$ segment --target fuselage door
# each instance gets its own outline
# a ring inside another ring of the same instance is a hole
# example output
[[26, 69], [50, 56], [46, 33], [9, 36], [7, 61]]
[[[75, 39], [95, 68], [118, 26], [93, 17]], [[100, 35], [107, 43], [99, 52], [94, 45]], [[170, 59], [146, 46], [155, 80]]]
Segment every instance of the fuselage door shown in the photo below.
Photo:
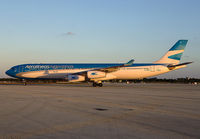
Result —
[[22, 72], [22, 67], [20, 65], [18, 68], [18, 72]]

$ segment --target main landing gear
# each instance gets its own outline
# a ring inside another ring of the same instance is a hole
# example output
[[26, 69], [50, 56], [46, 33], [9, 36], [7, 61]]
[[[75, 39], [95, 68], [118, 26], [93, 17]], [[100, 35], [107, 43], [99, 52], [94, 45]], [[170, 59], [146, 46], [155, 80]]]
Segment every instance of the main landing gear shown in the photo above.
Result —
[[102, 87], [103, 85], [104, 84], [100, 83], [93, 82], [93, 87], [98, 87], [96, 86]]

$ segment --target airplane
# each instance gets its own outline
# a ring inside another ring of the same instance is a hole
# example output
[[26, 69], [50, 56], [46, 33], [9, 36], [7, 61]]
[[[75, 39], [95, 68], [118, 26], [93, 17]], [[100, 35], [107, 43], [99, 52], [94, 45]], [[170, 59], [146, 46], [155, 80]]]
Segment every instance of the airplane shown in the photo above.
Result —
[[122, 63], [82, 63], [80, 64], [76, 63], [54, 64], [23, 64], [15, 66], [6, 71], [6, 75], [16, 78], [28, 80], [26, 79], [63, 79], [69, 82], [93, 82], [94, 87], [98, 86], [101, 87], [103, 86], [102, 81], [109, 80], [117, 79], [126, 80], [141, 79], [162, 74], [182, 68], [187, 67], [185, 66], [193, 62], [179, 63], [180, 61], [188, 40], [178, 40], [167, 52], [165, 55], [158, 60], [152, 63], [134, 63], [134, 59], [132, 59], [128, 62], [124, 64]]

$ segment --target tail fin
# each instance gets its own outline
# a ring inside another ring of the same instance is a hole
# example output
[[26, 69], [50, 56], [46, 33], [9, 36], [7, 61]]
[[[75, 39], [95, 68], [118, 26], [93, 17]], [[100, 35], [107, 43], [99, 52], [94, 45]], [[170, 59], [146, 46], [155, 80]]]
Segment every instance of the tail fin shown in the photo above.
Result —
[[184, 47], [185, 48], [188, 41], [189, 40], [180, 40], [176, 42], [170, 50], [169, 48], [169, 51], [162, 57], [157, 61], [154, 63], [164, 63], [177, 64], [179, 63], [182, 55], [184, 51]]

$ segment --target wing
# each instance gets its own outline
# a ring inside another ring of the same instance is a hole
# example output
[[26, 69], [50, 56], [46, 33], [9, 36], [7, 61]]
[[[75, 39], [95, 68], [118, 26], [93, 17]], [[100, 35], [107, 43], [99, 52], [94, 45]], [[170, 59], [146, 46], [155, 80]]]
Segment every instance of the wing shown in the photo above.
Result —
[[88, 71], [97, 71], [108, 72], [106, 73], [111, 72], [113, 72], [119, 70], [119, 68], [129, 66], [133, 64], [134, 60], [135, 59], [131, 59], [130, 61], [124, 64], [118, 66], [114, 66], [103, 68], [98, 68], [90, 70], [79, 72], [73, 73], [70, 75], [86, 75]]
[[134, 60], [135, 59], [131, 59], [130, 61], [124, 64], [117, 66], [113, 66], [105, 68], [93, 69], [96, 70], [106, 72], [113, 72], [118, 70], [119, 68], [129, 66], [133, 64]]

